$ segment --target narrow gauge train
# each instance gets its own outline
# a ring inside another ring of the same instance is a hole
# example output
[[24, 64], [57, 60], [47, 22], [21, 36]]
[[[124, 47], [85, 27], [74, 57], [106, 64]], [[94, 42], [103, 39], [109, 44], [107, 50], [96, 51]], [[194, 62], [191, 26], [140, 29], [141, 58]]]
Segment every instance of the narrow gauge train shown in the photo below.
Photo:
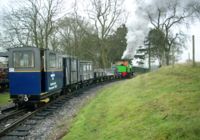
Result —
[[117, 73], [114, 75], [118, 75], [122, 77], [123, 78], [131, 78], [133, 75], [133, 68], [132, 67], [127, 60], [123, 60], [116, 62], [116, 64], [114, 66], [114, 67], [116, 71], [115, 73]]
[[106, 74], [102, 69], [94, 70], [93, 69], [92, 61], [87, 61], [79, 60], [78, 58], [60, 54], [46, 49], [41, 49], [33, 47], [24, 47], [22, 48], [15, 48], [9, 49], [9, 72], [10, 96], [14, 103], [18, 104], [25, 103], [37, 103], [42, 101], [46, 101], [53, 97], [60, 95], [61, 93], [65, 93], [82, 87], [93, 83], [103, 81], [106, 79], [112, 79], [116, 78], [113, 71]]

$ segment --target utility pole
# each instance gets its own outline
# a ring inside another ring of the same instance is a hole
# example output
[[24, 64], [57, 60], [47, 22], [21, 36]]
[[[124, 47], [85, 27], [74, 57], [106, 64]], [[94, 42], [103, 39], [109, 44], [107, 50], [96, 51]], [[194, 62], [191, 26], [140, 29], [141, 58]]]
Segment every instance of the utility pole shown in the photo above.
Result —
[[195, 66], [195, 37], [196, 36], [192, 35], [192, 43], [193, 51], [192, 49], [193, 55], [193, 66]]
[[150, 47], [150, 42], [148, 45], [148, 49], [149, 55], [148, 53], [149, 57], [148, 61], [149, 60], [148, 64], [149, 62], [149, 71], [151, 71], [151, 60]]

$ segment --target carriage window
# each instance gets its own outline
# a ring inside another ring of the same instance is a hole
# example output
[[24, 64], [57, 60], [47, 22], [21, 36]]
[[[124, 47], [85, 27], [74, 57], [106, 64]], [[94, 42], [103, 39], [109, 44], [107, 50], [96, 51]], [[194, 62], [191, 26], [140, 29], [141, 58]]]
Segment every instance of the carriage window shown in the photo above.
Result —
[[77, 65], [76, 60], [72, 60], [71, 63], [71, 67], [72, 71], [77, 71]]
[[92, 71], [92, 65], [90, 63], [90, 71]]
[[56, 55], [52, 53], [50, 53], [49, 56], [49, 67], [52, 68], [56, 68]]
[[83, 71], [86, 72], [87, 70], [87, 65], [84, 64], [83, 67]]
[[61, 70], [62, 66], [62, 57], [59, 57], [58, 62], [58, 68], [60, 68]]
[[83, 66], [85, 65], [81, 64], [80, 65], [80, 71], [83, 72]]
[[87, 71], [90, 71], [90, 66], [91, 65], [87, 64]]
[[13, 52], [13, 60], [14, 68], [27, 68], [34, 67], [34, 55], [32, 51], [25, 51], [21, 52]]

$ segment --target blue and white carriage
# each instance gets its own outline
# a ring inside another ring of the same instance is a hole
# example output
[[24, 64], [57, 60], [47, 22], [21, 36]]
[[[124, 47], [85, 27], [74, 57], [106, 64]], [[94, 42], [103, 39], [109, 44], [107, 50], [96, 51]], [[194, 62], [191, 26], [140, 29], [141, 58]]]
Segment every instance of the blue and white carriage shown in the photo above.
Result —
[[103, 80], [105, 76], [105, 72], [101, 71], [95, 71], [94, 73], [92, 61], [86, 61], [80, 60], [75, 57], [73, 57], [54, 52], [47, 49], [43, 49], [32, 47], [21, 47], [17, 48], [13, 48], [9, 50], [9, 70], [10, 92], [10, 96], [16, 104], [27, 102], [30, 103], [36, 102], [40, 102], [42, 100], [57, 96], [57, 95], [71, 91], [81, 87], [90, 85], [94, 82], [99, 82]]
[[61, 91], [63, 86], [63, 60], [62, 55], [56, 53], [51, 51], [32, 47], [24, 47], [22, 48], [14, 48], [9, 50], [9, 68], [10, 90], [10, 94], [11, 98], [13, 98], [15, 102], [32, 100], [30, 101], [37, 101], [45, 98], [50, 95]]

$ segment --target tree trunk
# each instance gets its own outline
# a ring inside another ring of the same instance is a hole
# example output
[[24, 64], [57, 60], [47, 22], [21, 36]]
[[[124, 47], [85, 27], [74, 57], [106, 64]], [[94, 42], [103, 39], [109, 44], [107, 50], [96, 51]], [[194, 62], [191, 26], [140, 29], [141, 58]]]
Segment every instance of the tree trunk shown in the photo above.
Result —
[[169, 65], [170, 63], [170, 53], [168, 52], [165, 53], [166, 65]]
[[102, 68], [106, 68], [107, 64], [107, 55], [105, 49], [106, 48], [101, 48], [101, 53], [100, 57], [101, 65]]

